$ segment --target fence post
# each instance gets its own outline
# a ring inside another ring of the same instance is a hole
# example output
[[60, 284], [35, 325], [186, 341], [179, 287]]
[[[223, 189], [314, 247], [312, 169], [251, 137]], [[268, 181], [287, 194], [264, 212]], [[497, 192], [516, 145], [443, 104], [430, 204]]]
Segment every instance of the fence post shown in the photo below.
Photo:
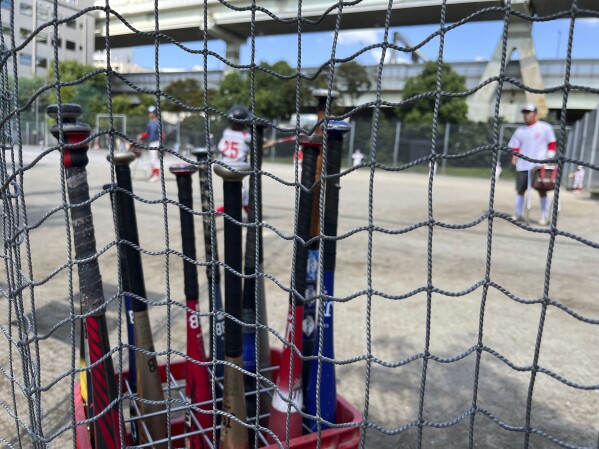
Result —
[[30, 123], [28, 122], [26, 122], [26, 140], [25, 144], [28, 145], [30, 144]]
[[397, 165], [398, 154], [399, 148], [400, 139], [401, 127], [401, 122], [397, 120], [396, 125], [395, 140], [394, 144], [393, 157], [393, 166], [396, 167]]
[[581, 140], [581, 144], [580, 153], [578, 159], [582, 161], [584, 157], [585, 150], [589, 124], [590, 120], [590, 113], [586, 113], [583, 120], [583, 131]]
[[351, 167], [352, 165], [352, 156], [354, 149], [355, 130], [356, 126], [356, 122], [352, 120], [350, 123], [351, 127], [350, 134], [349, 142], [348, 155], [348, 166]]
[[448, 153], [449, 142], [450, 130], [450, 123], [446, 123], [444, 140], [443, 155], [442, 164], [442, 168], [441, 172], [444, 176], [446, 172], [446, 157]]

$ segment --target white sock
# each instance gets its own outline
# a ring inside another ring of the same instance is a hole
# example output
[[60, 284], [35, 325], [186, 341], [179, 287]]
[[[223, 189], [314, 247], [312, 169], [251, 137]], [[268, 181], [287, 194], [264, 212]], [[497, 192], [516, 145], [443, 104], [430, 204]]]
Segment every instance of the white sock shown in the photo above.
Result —
[[524, 195], [518, 195], [517, 194], [515, 203], [516, 211], [516, 215], [518, 216], [522, 216], [522, 212], [524, 203]]
[[543, 197], [540, 197], [540, 204], [543, 218], [548, 216], [548, 207], [549, 203], [548, 198], [547, 196]]

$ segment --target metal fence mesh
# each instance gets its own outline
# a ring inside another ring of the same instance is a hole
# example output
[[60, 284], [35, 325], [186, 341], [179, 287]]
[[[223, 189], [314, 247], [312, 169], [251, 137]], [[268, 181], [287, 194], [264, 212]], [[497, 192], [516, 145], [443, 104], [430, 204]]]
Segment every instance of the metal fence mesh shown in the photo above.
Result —
[[[599, 363], [594, 354], [599, 340], [597, 307], [599, 243], [597, 205], [588, 198], [598, 190], [599, 112], [594, 110], [570, 127], [565, 124], [569, 93], [574, 90], [596, 95], [598, 89], [570, 84], [574, 31], [579, 17], [599, 17], [599, 10], [582, 10], [574, 0], [569, 9], [549, 17], [529, 16], [510, 5], [485, 8], [455, 24], [445, 23], [452, 2], [440, 1], [439, 29], [414, 48], [392, 45], [389, 33], [393, 2], [389, 2], [380, 43], [362, 48], [382, 50], [375, 81], [375, 99], [336, 115], [331, 112], [333, 82], [340, 63], [336, 45], [346, 11], [364, 2], [331, 2], [321, 16], [332, 23], [333, 40], [321, 72], [326, 74], [328, 101], [322, 123], [328, 136], [333, 122], [346, 119], [352, 126], [343, 143], [343, 168], [340, 175], [326, 173], [332, 144], [323, 143], [323, 172], [315, 202], [321, 227], [307, 243], [299, 234], [302, 170], [291, 163], [301, 149], [297, 139], [264, 151], [264, 168], [251, 170], [249, 178], [263, 182], [264, 212], [235, 219], [216, 210], [223, 200], [220, 178], [211, 174], [214, 167], [223, 165], [213, 152], [202, 162], [190, 150], [211, 147], [225, 129], [227, 111], [215, 108], [205, 75], [203, 105], [193, 107], [178, 99], [191, 118], [177, 126], [163, 119], [161, 107], [167, 99], [158, 62], [162, 39], [192, 50], [161, 32], [159, 2], [154, 3], [155, 32], [130, 31], [155, 40], [155, 88], [130, 88], [155, 97], [160, 133], [158, 183], [146, 184], [141, 173], [149, 162], [147, 142], [132, 167], [133, 192], [103, 184], [117, 182], [117, 166], [105, 160], [133, 142], [144, 123], [128, 116], [126, 132], [113, 116], [112, 82], [125, 79], [110, 66], [110, 15], [126, 22], [108, 3], [60, 18], [56, 1], [50, 18], [30, 35], [50, 31], [58, 41], [60, 24], [94, 11], [106, 15], [107, 65], [68, 83], [61, 80], [57, 47], [53, 62], [55, 78], [26, 99], [21, 97], [17, 61], [25, 46], [16, 44], [14, 25], [9, 36], [1, 35], [0, 174], [4, 276], [0, 281], [1, 302], [0, 325], [0, 442], [7, 448], [91, 447], [89, 428], [111, 410], [87, 418], [82, 413], [78, 380], [111, 357], [116, 373], [128, 370], [127, 315], [121, 308], [127, 295], [138, 299], [149, 307], [155, 347], [135, 346], [164, 369], [162, 408], [170, 425], [166, 433], [169, 447], [185, 447], [184, 413], [189, 407], [179, 361], [189, 359], [185, 347], [184, 262], [213, 274], [208, 282], [200, 275], [200, 320], [212, 358], [202, 364], [210, 369], [211, 417], [244, 421], [223, 413], [217, 396], [222, 387], [215, 347], [220, 320], [235, 321], [216, 304], [217, 268], [244, 281], [264, 279], [269, 321], [241, 321], [245, 328], [267, 329], [271, 348], [295, 347], [285, 332], [288, 294], [315, 305], [322, 325], [327, 298], [334, 301], [337, 386], [344, 411], [330, 427], [341, 435], [358, 430], [348, 441], [330, 436], [318, 408], [316, 416], [302, 415], [317, 424], [313, 440], [305, 447], [599, 447], [597, 399]], [[512, 220], [513, 186], [508, 174], [513, 151], [506, 144], [513, 130], [499, 119], [502, 92], [507, 83], [529, 93], [563, 91], [561, 121], [556, 127], [558, 172], [548, 228]], [[213, 51], [207, 33], [197, 54], [207, 75], [208, 57], [218, 58], [232, 71], [243, 70], [249, 81], [249, 110], [256, 111], [255, 77], [259, 73], [294, 80], [295, 110], [290, 111], [292, 128], [259, 116], [250, 120], [252, 159], [258, 159], [260, 128], [265, 125], [265, 140], [318, 133], [319, 126], [302, 129], [299, 115], [317, 106], [303, 88], [310, 83], [302, 68], [302, 36], [310, 22], [302, 18], [302, 2], [297, 2], [297, 17], [284, 20], [254, 0], [240, 5], [219, 0], [218, 4], [241, 14], [250, 11], [250, 64], [240, 67]], [[64, 111], [58, 113], [59, 140], [49, 137], [47, 146], [40, 146], [40, 137], [55, 120], [30, 130], [30, 106], [49, 91], [59, 105], [76, 101], [71, 87], [87, 86], [98, 76], [105, 82], [104, 100], [109, 113], [97, 131], [92, 125], [87, 173], [90, 199], [76, 204], [69, 195], [69, 165], [64, 156], [78, 147], [66, 140]], [[458, 93], [444, 92], [441, 75], [446, 34], [486, 11], [503, 15], [503, 51], [499, 72], [476, 88]], [[570, 26], [563, 84], [540, 91], [506, 75], [508, 29], [513, 18], [533, 22], [568, 19]], [[420, 96], [433, 98], [432, 122], [415, 125], [401, 122], [386, 112], [417, 100], [388, 101], [382, 88], [387, 51], [410, 53], [434, 38], [439, 40], [436, 89]], [[255, 52], [257, 13], [297, 26], [298, 56], [292, 76], [283, 75], [259, 65]], [[486, 84], [496, 85], [494, 114], [489, 124], [441, 124], [438, 110], [447, 98], [472, 95]], [[118, 375], [115, 407], [125, 420], [116, 433], [123, 447], [167, 447], [143, 438], [134, 444], [128, 435], [137, 421], [140, 433], [153, 431], [134, 419], [149, 401], [136, 399], [128, 379]], [[256, 241], [254, 274], [231, 268], [215, 250], [226, 243], [223, 223], [231, 223]], [[83, 322], [105, 308], [110, 350], [99, 362], [79, 361]], [[182, 206], [169, 166], [179, 161], [208, 171], [206, 197], [201, 201], [194, 176], [194, 208]], [[212, 258], [184, 256], [178, 219], [180, 209], [194, 213], [197, 236], [205, 235], [199, 224], [204, 218], [213, 231], [197, 247], [211, 246]], [[320, 251], [315, 297], [297, 290], [294, 272], [298, 250], [313, 243]], [[81, 309], [81, 266], [98, 261], [104, 285], [103, 303], [95, 310]], [[78, 257], [72, 219], [85, 205], [91, 205], [97, 243], [92, 256]], [[141, 297], [124, 284], [119, 258], [129, 248], [141, 253], [148, 295]], [[139, 245], [125, 238], [117, 223], [117, 207], [109, 199], [119, 192], [134, 199], [139, 229]], [[265, 420], [249, 420], [253, 447], [300, 445], [298, 437], [273, 439]], [[326, 191], [338, 182], [341, 186], [338, 236], [325, 234]], [[337, 242], [336, 290], [331, 299], [325, 290], [325, 258], [330, 240]], [[573, 173], [580, 164], [585, 168], [584, 197], [569, 196]], [[13, 23], [17, 2], [2, 2], [1, 21]], [[259, 374], [260, 385], [271, 396], [281, 395], [265, 371]], [[320, 370], [326, 363], [324, 337], [316, 342], [316, 360]], [[466, 173], [474, 167], [486, 171], [481, 178], [439, 176]], [[203, 432], [203, 448], [218, 443], [218, 433]], [[212, 2], [204, 1], [202, 29], [207, 29]], [[365, 158], [355, 167], [350, 157], [360, 147]], [[256, 190], [249, 206], [259, 207]], [[319, 376], [317, 389], [328, 389]], [[265, 232], [262, 240], [251, 230]], [[505, 169], [498, 178], [497, 165]]]

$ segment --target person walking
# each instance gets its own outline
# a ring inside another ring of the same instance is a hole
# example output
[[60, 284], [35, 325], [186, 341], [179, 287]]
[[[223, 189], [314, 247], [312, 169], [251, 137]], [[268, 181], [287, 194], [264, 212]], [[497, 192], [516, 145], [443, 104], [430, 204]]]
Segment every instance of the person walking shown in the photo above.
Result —
[[[516, 168], [517, 173], [516, 180], [516, 187], [515, 214], [512, 218], [517, 221], [525, 221], [523, 217], [524, 195], [529, 186], [533, 169], [540, 166], [540, 162], [531, 162], [519, 156], [525, 156], [531, 159], [541, 160], [554, 157], [556, 152], [556, 138], [552, 127], [547, 123], [537, 119], [537, 106], [529, 102], [521, 110], [525, 124], [517, 128], [508, 145], [515, 153], [512, 158], [512, 163]], [[546, 190], [538, 190], [540, 199], [541, 215], [538, 223], [543, 226], [548, 225], [549, 209], [549, 202]]]

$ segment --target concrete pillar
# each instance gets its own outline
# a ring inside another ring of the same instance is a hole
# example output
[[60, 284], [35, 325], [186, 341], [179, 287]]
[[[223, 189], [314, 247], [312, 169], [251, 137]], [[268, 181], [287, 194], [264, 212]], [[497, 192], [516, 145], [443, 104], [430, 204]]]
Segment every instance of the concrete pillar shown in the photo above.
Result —
[[[236, 39], [234, 40], [229, 40], [225, 39], [226, 49], [226, 59], [232, 64], [236, 64], [236, 65], [240, 64], [240, 53], [242, 41]], [[230, 66], [225, 64], [224, 69], [224, 74], [226, 74], [236, 70], [236, 69]]]
[[[544, 85], [541, 75], [539, 63], [535, 51], [532, 36], [532, 23], [512, 17], [509, 24], [506, 47], [507, 53], [506, 65], [515, 49], [518, 53], [521, 77], [523, 83], [529, 87], [537, 89], [543, 89]], [[478, 90], [471, 98], [469, 105], [469, 118], [478, 121], [484, 121], [492, 117], [496, 98], [497, 83], [493, 82]], [[500, 39], [495, 50], [484, 71], [479, 83], [500, 74], [501, 64], [501, 55], [504, 41]], [[525, 92], [526, 102], [537, 104], [539, 118], [546, 118], [548, 111], [545, 95]], [[515, 117], [504, 117], [508, 120], [513, 120]]]

